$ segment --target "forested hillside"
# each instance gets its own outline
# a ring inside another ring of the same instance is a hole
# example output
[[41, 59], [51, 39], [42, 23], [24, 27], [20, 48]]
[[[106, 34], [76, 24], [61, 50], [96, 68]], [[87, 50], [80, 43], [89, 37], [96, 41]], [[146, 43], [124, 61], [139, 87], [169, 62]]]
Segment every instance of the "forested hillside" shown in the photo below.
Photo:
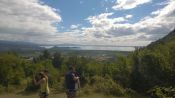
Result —
[[[152, 43], [145, 48], [136, 50], [132, 55], [130, 58], [132, 58], [134, 62], [133, 66], [133, 70], [131, 78], [132, 83], [131, 84], [131, 88], [132, 88], [138, 91], [145, 92], [147, 91], [153, 95], [161, 98], [161, 96], [168, 97], [166, 96], [171, 96], [171, 98], [174, 94], [174, 90], [175, 76], [175, 30], [173, 30], [173, 31], [163, 38], [158, 40], [158, 41]], [[154, 88], [151, 90], [149, 89]]]

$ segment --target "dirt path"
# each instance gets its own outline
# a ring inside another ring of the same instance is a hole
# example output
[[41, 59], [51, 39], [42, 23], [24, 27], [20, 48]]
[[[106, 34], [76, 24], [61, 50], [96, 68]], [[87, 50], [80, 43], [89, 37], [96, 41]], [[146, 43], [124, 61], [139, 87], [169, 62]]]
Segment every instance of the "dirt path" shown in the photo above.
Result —
[[[40, 97], [36, 94], [32, 95], [27, 95], [13, 94], [6, 94], [4, 95], [0, 95], [0, 98], [38, 98]], [[53, 94], [48, 97], [50, 98], [66, 98], [66, 95], [64, 94], [54, 94], [53, 96]]]
[[[0, 98], [39, 98], [37, 94], [31, 95], [27, 95], [13, 94], [7, 94], [3, 95], [0, 95]], [[117, 98], [115, 97], [108, 97], [110, 96], [106, 97], [105, 96], [98, 94], [92, 94], [94, 95], [89, 95], [78, 97], [79, 98]], [[51, 96], [50, 94], [48, 98], [66, 98], [66, 95], [64, 94], [51, 94]]]

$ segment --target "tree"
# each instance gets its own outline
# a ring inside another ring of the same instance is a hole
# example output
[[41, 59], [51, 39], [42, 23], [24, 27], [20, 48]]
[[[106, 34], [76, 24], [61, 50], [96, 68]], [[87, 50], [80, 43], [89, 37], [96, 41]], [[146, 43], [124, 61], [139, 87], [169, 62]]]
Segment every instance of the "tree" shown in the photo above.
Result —
[[63, 58], [62, 58], [60, 53], [56, 52], [57, 53], [54, 53], [52, 61], [53, 66], [56, 68], [61, 68], [62, 62], [63, 62]]
[[13, 54], [9, 54], [11, 53], [7, 54], [4, 54], [0, 56], [0, 67], [1, 65], [0, 72], [0, 84], [8, 89], [8, 88], [10, 84], [15, 85], [20, 85], [22, 80], [23, 78], [24, 80], [24, 74], [25, 76], [23, 68], [21, 64], [22, 61], [21, 60], [19, 57]]
[[49, 59], [51, 56], [48, 50], [44, 50], [43, 52], [43, 56], [42, 54], [40, 58], [43, 59]]

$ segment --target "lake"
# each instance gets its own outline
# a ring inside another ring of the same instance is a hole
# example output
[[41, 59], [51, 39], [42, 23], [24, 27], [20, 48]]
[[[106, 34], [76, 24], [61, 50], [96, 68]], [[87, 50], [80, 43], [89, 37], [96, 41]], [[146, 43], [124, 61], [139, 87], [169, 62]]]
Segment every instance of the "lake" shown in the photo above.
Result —
[[55, 46], [49, 45], [43, 45], [39, 47], [45, 47], [43, 48], [49, 49], [55, 47], [68, 49], [73, 50], [100, 50], [115, 51], [134, 51], [135, 50], [135, 46], [104, 46], [100, 45], [102, 46], [98, 45], [99, 46], [93, 45], [66, 45], [68, 46], [64, 45], [59, 45]]

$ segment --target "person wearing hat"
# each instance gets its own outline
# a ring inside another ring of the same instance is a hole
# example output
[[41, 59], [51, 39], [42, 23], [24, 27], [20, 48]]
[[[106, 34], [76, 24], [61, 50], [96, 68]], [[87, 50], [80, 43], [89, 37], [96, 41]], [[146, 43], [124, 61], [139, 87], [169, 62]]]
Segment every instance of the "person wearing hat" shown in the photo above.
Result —
[[34, 77], [34, 84], [36, 85], [40, 85], [40, 90], [39, 94], [40, 98], [47, 98], [49, 94], [49, 89], [48, 82], [48, 78], [45, 74], [44, 72], [40, 72], [39, 75], [39, 80], [37, 81]]
[[70, 70], [66, 73], [65, 78], [65, 82], [66, 90], [67, 98], [77, 98], [76, 93], [76, 92], [78, 88], [77, 86], [79, 86], [76, 84], [80, 84], [79, 81], [79, 77], [75, 69], [75, 66], [70, 66], [69, 69]]

